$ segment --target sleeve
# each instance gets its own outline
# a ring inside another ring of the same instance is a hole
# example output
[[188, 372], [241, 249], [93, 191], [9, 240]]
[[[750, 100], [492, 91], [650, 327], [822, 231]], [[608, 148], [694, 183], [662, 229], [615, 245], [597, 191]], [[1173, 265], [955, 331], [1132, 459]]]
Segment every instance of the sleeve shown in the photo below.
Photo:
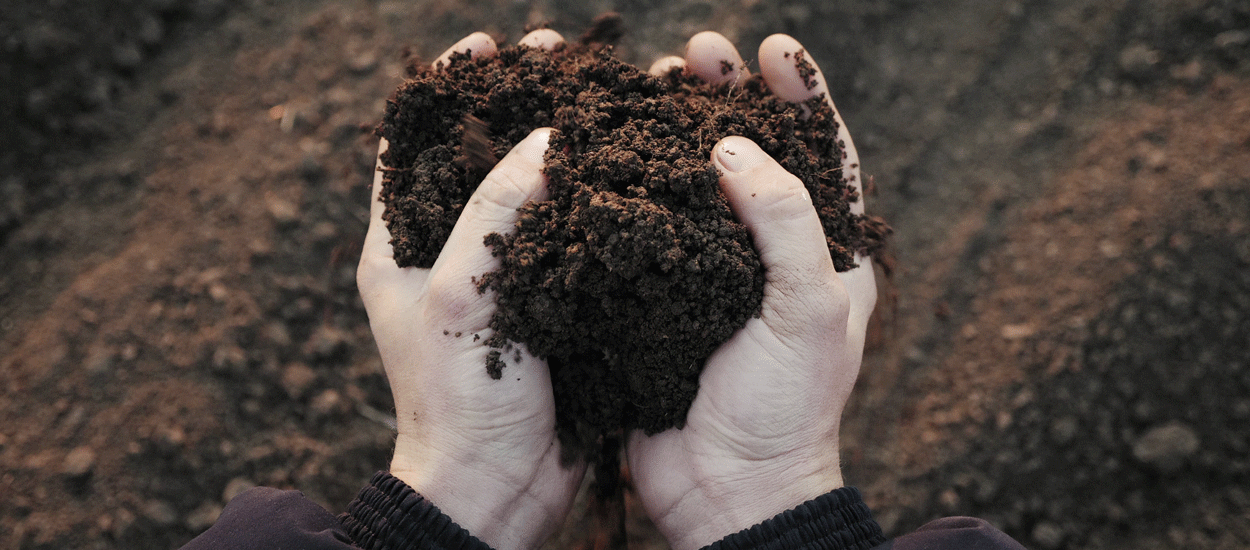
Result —
[[914, 532], [897, 538], [891, 541], [892, 546], [886, 546], [881, 550], [1025, 550], [1022, 545], [984, 520], [967, 517], [949, 517], [929, 522]]
[[241, 550], [245, 549], [288, 550], [376, 550], [393, 549], [442, 550], [490, 550], [489, 546], [471, 535], [403, 482], [387, 473], [379, 471], [348, 507], [347, 512], [337, 517], [296, 491], [286, 491], [269, 488], [255, 488], [241, 494], [228, 504], [214, 525], [182, 548], [182, 550]]
[[702, 550], [984, 550], [1025, 550], [1022, 545], [984, 520], [966, 517], [950, 517], [930, 522], [914, 532], [888, 541], [865, 504], [859, 491], [852, 487], [844, 487], [812, 500], [750, 528], [717, 541]]
[[490, 546], [470, 534], [402, 481], [385, 472], [378, 472], [339, 519], [350, 537], [361, 548], [367, 550], [401, 549], [434, 550], [491, 550]]
[[853, 487], [843, 487], [821, 496], [745, 530], [738, 532], [707, 546], [702, 550], [867, 550], [886, 543], [885, 538], [857, 489]]
[[354, 548], [337, 518], [299, 492], [260, 487], [247, 491], [234, 498], [224, 509], [214, 525], [183, 547], [183, 550], [302, 549], [313, 550], [348, 550]]
[[[303, 549], [308, 550], [380, 550], [406, 548], [422, 550], [492, 550], [461, 527], [414, 490], [387, 472], [378, 472], [338, 519], [299, 492], [257, 487], [238, 496], [228, 504], [215, 524], [181, 550]], [[963, 517], [947, 518], [931, 522], [913, 533], [887, 541], [856, 488], [845, 486], [703, 548], [708, 550], [1024, 550], [1021, 545], [983, 520]]]

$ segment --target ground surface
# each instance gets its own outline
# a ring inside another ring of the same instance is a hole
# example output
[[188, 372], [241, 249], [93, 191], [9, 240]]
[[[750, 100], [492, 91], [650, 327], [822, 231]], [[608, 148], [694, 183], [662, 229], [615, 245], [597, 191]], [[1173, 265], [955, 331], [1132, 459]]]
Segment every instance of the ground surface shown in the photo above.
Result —
[[[1250, 2], [1231, 0], [1038, 0], [996, 3], [977, 0], [798, 2], [483, 2], [472, 8], [447, 2], [138, 1], [83, 4], [10, 1], [0, 11], [3, 120], [0, 185], [0, 548], [174, 548], [210, 524], [227, 498], [253, 483], [296, 488], [338, 511], [390, 452], [389, 396], [352, 280], [376, 144], [368, 136], [401, 72], [403, 49], [427, 59], [470, 31], [483, 29], [517, 39], [524, 24], [547, 19], [571, 35], [607, 8], [621, 10], [629, 30], [619, 53], [640, 65], [680, 48], [698, 30], [717, 29], [741, 45], [745, 58], [772, 31], [795, 34], [837, 82], [832, 90], [880, 191], [868, 204], [896, 227], [897, 276], [884, 288], [875, 335], [843, 433], [846, 478], [863, 489], [887, 531], [900, 534], [942, 514], [980, 514], [1033, 548], [1250, 547], [1247, 442], [1238, 427], [1250, 420], [1250, 224], [1244, 215], [1250, 204]], [[551, 546], [569, 549], [585, 534], [587, 520], [577, 515]], [[651, 549], [660, 544], [644, 520], [630, 522], [630, 544]]]

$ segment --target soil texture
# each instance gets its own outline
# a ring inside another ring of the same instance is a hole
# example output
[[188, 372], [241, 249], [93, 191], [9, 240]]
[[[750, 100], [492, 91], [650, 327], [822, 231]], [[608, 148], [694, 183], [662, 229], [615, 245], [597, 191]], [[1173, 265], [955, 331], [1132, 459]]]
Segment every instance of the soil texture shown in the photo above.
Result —
[[[379, 132], [391, 144], [383, 156], [385, 214], [399, 266], [431, 267], [468, 199], [496, 160], [537, 127], [555, 127], [543, 167], [550, 198], [523, 206], [515, 233], [489, 235], [485, 242], [502, 261], [501, 269], [481, 275], [479, 287], [497, 292], [498, 310], [490, 325], [497, 332], [483, 343], [496, 348], [486, 368], [499, 379], [510, 347], [518, 343], [551, 365], [559, 430], [567, 449], [588, 449], [610, 432], [640, 428], [649, 434], [683, 425], [706, 358], [760, 309], [765, 273], [745, 227], [736, 222], [718, 185], [719, 174], [710, 160], [713, 145], [726, 135], [749, 137], [805, 183], [823, 223], [833, 264], [841, 272], [854, 266], [854, 252], [871, 255], [881, 250], [887, 227], [878, 219], [849, 213], [858, 193], [842, 177], [842, 153], [832, 110], [821, 95], [801, 105], [778, 100], [757, 75], [743, 82], [711, 85], [679, 70], [658, 78], [613, 57], [610, 47], [585, 43], [559, 46], [553, 52], [515, 45], [488, 57], [453, 56], [445, 68], [417, 67], [391, 100]], [[812, 72], [801, 51], [793, 52], [796, 65]]]
[[[843, 476], [861, 489], [886, 533], [898, 536], [942, 515], [979, 515], [1036, 550], [1243, 549], [1250, 547], [1250, 474], [1244, 427], [1250, 419], [1250, 357], [1246, 357], [1250, 256], [1250, 3], [1245, 0], [913, 0], [777, 1], [443, 0], [147, 0], [0, 1], [0, 425], [0, 549], [176, 548], [212, 524], [230, 498], [254, 484], [298, 490], [337, 513], [392, 453], [391, 397], [353, 280], [377, 153], [376, 128], [411, 56], [430, 59], [474, 30], [516, 38], [542, 20], [572, 39], [604, 10], [620, 11], [624, 30], [614, 55], [643, 68], [705, 29], [724, 33], [750, 62], [760, 41], [776, 31], [794, 35], [831, 78], [827, 83], [878, 193], [865, 197], [868, 211], [889, 218], [899, 267], [882, 290], [863, 367], [841, 426]], [[585, 491], [548, 550], [585, 549], [603, 530]], [[626, 489], [627, 543], [636, 550], [667, 548], [634, 496]]]

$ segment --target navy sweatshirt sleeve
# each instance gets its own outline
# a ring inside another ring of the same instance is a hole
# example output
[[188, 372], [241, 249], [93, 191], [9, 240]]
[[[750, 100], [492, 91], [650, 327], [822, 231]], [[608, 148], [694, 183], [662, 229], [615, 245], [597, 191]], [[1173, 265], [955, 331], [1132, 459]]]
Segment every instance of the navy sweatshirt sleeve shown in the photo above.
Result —
[[[440, 550], [491, 550], [400, 480], [384, 472], [378, 473], [338, 519], [296, 491], [256, 488], [237, 496], [223, 511], [216, 524], [185, 546], [182, 550], [230, 549], [386, 550], [395, 549]], [[710, 545], [703, 550], [987, 550], [1023, 550], [1019, 544], [984, 521], [971, 518], [948, 518], [929, 523], [914, 533], [887, 541], [855, 488], [845, 487], [831, 492]]]

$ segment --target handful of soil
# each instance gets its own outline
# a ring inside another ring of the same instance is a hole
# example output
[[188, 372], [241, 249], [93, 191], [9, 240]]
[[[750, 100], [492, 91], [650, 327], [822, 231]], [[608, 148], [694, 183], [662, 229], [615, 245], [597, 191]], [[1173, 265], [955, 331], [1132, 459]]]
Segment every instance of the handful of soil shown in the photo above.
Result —
[[652, 434], [683, 425], [707, 357], [761, 309], [765, 274], [746, 228], [735, 220], [718, 185], [718, 172], [710, 161], [711, 149], [723, 136], [740, 135], [752, 140], [804, 182], [821, 217], [834, 265], [840, 272], [854, 267], [853, 252], [876, 253], [888, 231], [882, 221], [849, 213], [857, 192], [842, 179], [842, 152], [832, 109], [819, 97], [800, 105], [775, 98], [758, 75], [736, 86], [710, 85], [679, 70], [658, 78], [614, 58], [610, 48], [583, 44], [558, 46], [553, 52], [515, 45], [478, 60], [460, 53], [440, 70], [414, 66], [389, 103], [378, 133], [391, 144], [381, 158], [385, 171], [381, 195], [398, 266], [431, 267], [465, 205], [494, 162], [537, 127], [555, 127], [544, 161], [550, 199], [524, 205], [514, 233], [488, 235], [484, 241], [502, 261], [502, 268], [478, 278], [480, 289], [497, 291], [498, 310], [492, 321], [490, 375], [499, 379], [516, 342], [549, 363], [554, 390], [559, 434], [565, 450], [585, 456], [606, 436], [638, 427]]

